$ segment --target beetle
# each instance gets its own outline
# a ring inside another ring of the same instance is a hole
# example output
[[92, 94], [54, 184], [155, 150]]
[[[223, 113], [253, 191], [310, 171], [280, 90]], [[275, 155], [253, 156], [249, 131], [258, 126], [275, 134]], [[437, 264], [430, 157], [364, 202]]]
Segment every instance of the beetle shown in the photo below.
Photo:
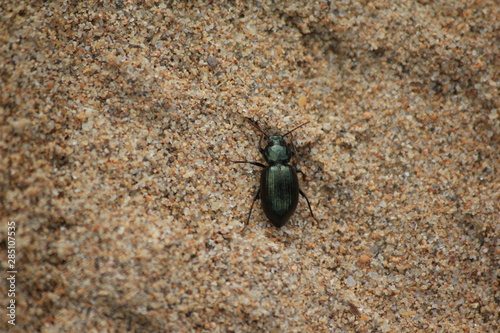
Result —
[[[231, 161], [234, 163], [246, 163], [261, 167], [260, 186], [254, 196], [245, 225], [241, 232], [248, 226], [255, 201], [260, 198], [263, 210], [267, 217], [275, 227], [280, 228], [286, 224], [296, 209], [298, 202], [299, 194], [306, 199], [312, 218], [317, 222], [312, 210], [309, 200], [305, 194], [300, 188], [297, 173], [305, 173], [288, 163], [296, 153], [296, 148], [291, 139], [292, 151], [289, 147], [284, 138], [297, 129], [309, 123], [309, 122], [304, 123], [294, 128], [283, 135], [269, 135], [261, 129], [257, 123], [248, 118], [247, 121], [260, 132], [264, 135], [259, 138], [259, 150], [268, 165], [257, 162], [245, 161]], [[261, 144], [263, 136], [267, 138], [267, 145], [263, 148]]]

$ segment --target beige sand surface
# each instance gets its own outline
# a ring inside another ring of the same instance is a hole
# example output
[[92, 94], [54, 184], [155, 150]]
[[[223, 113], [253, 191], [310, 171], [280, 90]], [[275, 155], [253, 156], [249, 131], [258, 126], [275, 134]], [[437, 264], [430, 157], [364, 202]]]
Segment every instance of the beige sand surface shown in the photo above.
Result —
[[[499, 327], [500, 309], [500, 199], [499, 154], [500, 18], [498, 1], [380, 1], [240, 1], [216, 2], [142, 1], [3, 1], [0, 5], [0, 184], [1, 330], [20, 332], [494, 332]], [[282, 133], [306, 121], [311, 121], [292, 135], [300, 156], [293, 161], [308, 175], [301, 183], [320, 222], [314, 223], [302, 198], [290, 223], [279, 230], [270, 225], [257, 204], [246, 232], [239, 235], [260, 176], [257, 166], [230, 164], [231, 159], [262, 161], [257, 148], [259, 134], [245, 120], [245, 116], [259, 122], [267, 132]], [[15, 297], [8, 297], [8, 221], [15, 221]], [[6, 307], [10, 298], [16, 301], [16, 327], [7, 324]]]

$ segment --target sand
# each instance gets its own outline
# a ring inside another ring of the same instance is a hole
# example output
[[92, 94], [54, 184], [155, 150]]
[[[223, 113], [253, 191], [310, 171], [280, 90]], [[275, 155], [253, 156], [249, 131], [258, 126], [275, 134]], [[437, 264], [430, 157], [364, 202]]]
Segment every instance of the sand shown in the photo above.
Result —
[[[500, 255], [499, 54], [500, 8], [497, 1], [420, 1], [242, 2], [108, 1], [3, 1], [0, 7], [0, 55], [1, 65], [0, 120], [1, 149], [0, 170], [1, 330], [22, 332], [495, 332], [500, 322]], [[245, 119], [250, 118], [271, 134], [284, 133], [301, 123], [310, 122], [286, 138], [296, 143], [298, 154], [291, 162], [307, 174], [300, 181], [319, 222], [313, 221], [303, 198], [290, 222], [280, 230], [270, 225], [257, 201], [248, 228], [240, 234], [259, 181], [259, 167], [231, 163], [232, 159], [263, 162], [258, 150], [259, 134]], [[15, 300], [15, 327], [9, 321], [7, 306]], [[9, 249], [15, 249], [15, 264], [6, 260]]]

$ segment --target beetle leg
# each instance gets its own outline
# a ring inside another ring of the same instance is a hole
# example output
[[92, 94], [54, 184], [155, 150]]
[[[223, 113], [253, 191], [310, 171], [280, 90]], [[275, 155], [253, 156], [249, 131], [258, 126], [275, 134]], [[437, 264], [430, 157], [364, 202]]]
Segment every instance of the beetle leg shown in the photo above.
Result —
[[307, 178], [307, 176], [302, 170], [297, 167], [294, 166], [296, 172], [302, 174], [302, 178], [303, 180]]
[[261, 163], [257, 162], [245, 161], [232, 161], [230, 162], [237, 163], [246, 163], [261, 167], [261, 168], [265, 168], [266, 166]]
[[299, 190], [300, 195], [306, 199], [311, 215], [314, 220], [318, 223], [319, 223], [319, 222], [314, 215], [309, 201], [307, 197], [304, 192], [300, 189]]
[[250, 209], [248, 216], [248, 217], [244, 226], [239, 233], [243, 233], [244, 229], [245, 230], [249, 223], [251, 215], [255, 201], [260, 197], [260, 187], [256, 192], [252, 203]]

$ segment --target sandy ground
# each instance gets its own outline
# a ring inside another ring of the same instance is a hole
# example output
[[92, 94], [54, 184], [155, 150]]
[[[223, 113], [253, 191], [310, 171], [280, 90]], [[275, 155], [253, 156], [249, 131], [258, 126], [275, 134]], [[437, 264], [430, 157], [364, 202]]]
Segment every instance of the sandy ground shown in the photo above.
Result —
[[[499, 154], [500, 17], [498, 1], [418, 1], [244, 2], [108, 1], [3, 1], [0, 7], [0, 57], [1, 65], [0, 120], [1, 149], [0, 170], [1, 329], [20, 332], [494, 332], [499, 327], [500, 299], [500, 203]], [[304, 122], [310, 122], [292, 134], [299, 153], [292, 162], [308, 175], [300, 181], [320, 223], [313, 222], [303, 198], [289, 224], [279, 230], [268, 223], [258, 202], [245, 232], [240, 234], [259, 180], [259, 167], [231, 164], [231, 160], [263, 161], [258, 150], [259, 134], [244, 118], [256, 120], [268, 133], [283, 133]], [[15, 326], [10, 325], [7, 306], [14, 299]], [[6, 260], [9, 249], [15, 249], [14, 262]]]

